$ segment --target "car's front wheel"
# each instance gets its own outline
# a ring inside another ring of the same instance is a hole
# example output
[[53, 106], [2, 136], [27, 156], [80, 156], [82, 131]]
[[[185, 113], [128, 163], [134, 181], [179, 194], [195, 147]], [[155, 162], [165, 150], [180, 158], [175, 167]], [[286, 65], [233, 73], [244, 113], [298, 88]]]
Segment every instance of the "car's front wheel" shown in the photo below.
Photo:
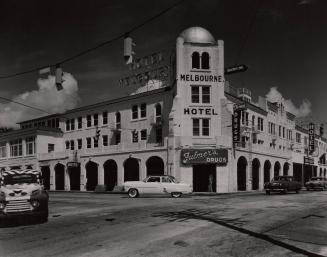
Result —
[[130, 198], [134, 198], [138, 197], [139, 194], [137, 189], [133, 188], [132, 188], [128, 190], [128, 194]]
[[171, 193], [172, 197], [176, 198], [181, 197], [182, 193], [180, 192], [173, 192]]

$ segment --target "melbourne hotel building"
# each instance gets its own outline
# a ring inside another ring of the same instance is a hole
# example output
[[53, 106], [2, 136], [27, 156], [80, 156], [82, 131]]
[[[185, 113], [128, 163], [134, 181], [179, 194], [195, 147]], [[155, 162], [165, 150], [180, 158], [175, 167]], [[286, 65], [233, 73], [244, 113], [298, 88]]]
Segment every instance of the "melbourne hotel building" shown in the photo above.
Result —
[[[286, 110], [283, 102], [271, 102], [262, 96], [254, 103], [250, 90], [243, 88], [233, 89], [225, 80], [224, 53], [224, 41], [216, 40], [205, 28], [193, 27], [182, 32], [177, 38], [176, 47], [170, 59], [168, 83], [150, 87], [146, 86], [128, 96], [70, 110], [62, 114], [57, 114], [21, 122], [20, 129], [0, 134], [0, 170], [31, 167], [41, 169], [43, 175], [45, 187], [51, 190], [78, 190], [83, 191], [104, 190], [118, 190], [124, 181], [144, 179], [149, 174], [167, 174], [175, 176], [180, 181], [192, 184], [195, 192], [225, 192], [261, 190], [265, 182], [277, 175], [293, 175], [303, 183], [313, 176], [326, 176], [326, 140], [315, 129], [298, 126], [294, 115]], [[236, 112], [238, 121], [234, 123]], [[238, 133], [235, 140], [235, 128]]]

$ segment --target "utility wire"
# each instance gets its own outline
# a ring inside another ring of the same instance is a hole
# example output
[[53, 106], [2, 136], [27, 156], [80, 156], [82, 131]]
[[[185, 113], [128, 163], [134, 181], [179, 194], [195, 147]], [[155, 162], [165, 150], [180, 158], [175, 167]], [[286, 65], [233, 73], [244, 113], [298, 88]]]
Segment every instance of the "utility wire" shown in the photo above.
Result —
[[63, 64], [71, 61], [77, 58], [104, 46], [126, 36], [149, 23], [168, 12], [179, 5], [183, 3], [185, 0], [181, 0], [169, 7], [161, 11], [155, 15], [141, 23], [133, 27], [129, 30], [113, 38], [103, 42], [93, 47], [82, 51], [76, 54], [66, 58], [53, 64], [47, 65], [48, 66], [43, 66], [24, 71], [11, 74], [7, 75], [2, 75], [1, 74], [0, 79], [4, 79], [18, 76], [38, 71], [44, 68], [51, 67], [52, 67], [58, 64]]

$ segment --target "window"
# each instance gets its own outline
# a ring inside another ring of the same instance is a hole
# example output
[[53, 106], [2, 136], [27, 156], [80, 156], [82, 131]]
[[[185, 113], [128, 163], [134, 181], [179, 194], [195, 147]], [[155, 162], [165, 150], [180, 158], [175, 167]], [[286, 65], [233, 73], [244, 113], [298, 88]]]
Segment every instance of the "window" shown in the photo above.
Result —
[[156, 130], [156, 143], [162, 143], [162, 128], [161, 127], [157, 127]]
[[161, 105], [159, 104], [158, 103], [155, 107], [155, 115], [156, 117], [160, 117], [162, 113], [161, 109]]
[[75, 130], [75, 121], [76, 120], [72, 119], [70, 121], [70, 128], [71, 130]]
[[140, 117], [142, 118], [146, 117], [146, 105], [144, 102], [142, 105], [141, 103], [140, 110]]
[[89, 136], [87, 139], [86, 137], [87, 148], [91, 148], [92, 147], [91, 143], [91, 139]]
[[93, 139], [93, 143], [95, 149], [96, 148], [98, 147], [98, 139], [97, 141], [94, 137]]
[[251, 125], [254, 129], [255, 127], [255, 117], [256, 116], [252, 115]]
[[209, 69], [209, 54], [207, 52], [203, 52], [201, 56], [201, 68], [204, 69]]
[[192, 86], [191, 91], [191, 99], [192, 103], [199, 103], [200, 101], [200, 95], [199, 88], [201, 87], [197, 86]]
[[108, 113], [107, 112], [103, 112], [102, 115], [102, 121], [103, 125], [109, 124], [108, 123]]
[[94, 114], [93, 117], [93, 124], [94, 126], [98, 126], [98, 114]]
[[18, 156], [22, 156], [22, 141], [21, 139], [17, 139], [19, 140], [10, 141], [10, 156], [13, 157]]
[[49, 142], [48, 147], [48, 153], [54, 152], [55, 148], [55, 145], [54, 144], [50, 144]]
[[51, 127], [51, 120], [47, 120], [47, 127]]
[[6, 142], [1, 142], [0, 145], [0, 158], [2, 158], [7, 156], [6, 149]]
[[134, 130], [133, 132], [132, 130], [132, 142], [134, 143], [138, 142], [138, 131]]
[[116, 129], [120, 129], [121, 127], [121, 116], [119, 112], [118, 112], [115, 114], [116, 118]]
[[75, 149], [74, 140], [71, 140], [70, 143], [70, 150], [74, 150]]
[[91, 127], [92, 125], [92, 116], [91, 115], [87, 115], [87, 127]]
[[191, 102], [194, 103], [210, 103], [210, 86], [191, 86]]
[[279, 126], [279, 137], [283, 136], [282, 135], [282, 128], [280, 124]]
[[132, 120], [138, 119], [138, 106], [137, 105], [133, 105], [132, 108]]
[[77, 145], [78, 149], [82, 149], [82, 139], [77, 139]]
[[283, 127], [282, 131], [284, 132], [282, 134], [284, 135], [281, 137], [285, 138], [285, 127]]
[[70, 131], [70, 120], [66, 120], [66, 131]]
[[119, 131], [120, 132], [116, 132], [115, 135], [115, 143], [116, 145], [120, 144], [121, 140], [121, 132]]
[[210, 119], [193, 119], [193, 136], [209, 136], [210, 134]]
[[31, 155], [35, 154], [35, 138], [33, 137], [28, 137], [30, 138], [26, 138], [26, 155]]
[[55, 121], [55, 127], [58, 128], [59, 128], [59, 118], [56, 118]]
[[82, 117], [78, 117], [77, 122], [78, 120], [78, 129], [82, 129]]
[[66, 149], [70, 149], [70, 141], [66, 141], [66, 143], [65, 141]]
[[148, 182], [160, 182], [160, 177], [149, 177], [147, 181]]
[[147, 140], [147, 130], [145, 129], [143, 130], [141, 130], [140, 133], [141, 134], [140, 137], [141, 135], [141, 140]]
[[263, 131], [263, 118], [258, 117], [257, 122], [258, 120], [258, 124], [257, 127], [258, 125], [258, 130], [261, 131]]
[[200, 69], [200, 54], [197, 52], [193, 52], [192, 55], [192, 69]]
[[296, 141], [297, 143], [301, 143], [301, 134], [297, 132], [296, 135]]
[[103, 146], [108, 146], [108, 135], [103, 135], [102, 138]]
[[249, 113], [244, 111], [241, 111], [241, 121], [242, 125], [244, 125], [248, 126], [249, 124]]

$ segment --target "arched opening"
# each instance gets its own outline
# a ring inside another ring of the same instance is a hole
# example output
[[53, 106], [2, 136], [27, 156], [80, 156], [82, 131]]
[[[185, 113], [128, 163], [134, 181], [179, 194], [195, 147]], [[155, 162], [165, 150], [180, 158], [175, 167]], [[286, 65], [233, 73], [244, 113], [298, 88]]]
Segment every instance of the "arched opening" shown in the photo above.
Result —
[[284, 163], [283, 168], [283, 175], [287, 176], [289, 173], [289, 163], [285, 162], [287, 163]]
[[163, 160], [159, 157], [155, 156], [151, 156], [146, 162], [147, 176], [152, 175], [164, 175], [164, 164]]
[[274, 169], [274, 177], [281, 175], [280, 174], [281, 166], [279, 162], [277, 162], [279, 161], [275, 162]]
[[117, 165], [115, 161], [113, 160], [107, 160], [104, 164], [104, 182], [107, 191], [112, 191], [117, 184]]
[[81, 171], [80, 166], [75, 166], [77, 167], [68, 167], [68, 172], [70, 180], [70, 190], [75, 190], [79, 191], [80, 189], [80, 179]]
[[90, 161], [86, 164], [85, 169], [86, 167], [86, 190], [89, 191], [94, 191], [94, 190], [98, 183], [98, 167], [97, 163]]
[[258, 190], [259, 188], [259, 174], [260, 166], [260, 162], [256, 157], [252, 162], [252, 190]]
[[128, 158], [124, 163], [124, 181], [138, 181], [139, 179], [139, 164], [137, 159], [133, 158]]
[[247, 161], [245, 157], [241, 156], [238, 160], [237, 165], [237, 187], [238, 191], [244, 191], [246, 190], [246, 186], [247, 168]]
[[50, 167], [48, 166], [41, 166], [42, 182], [43, 180], [44, 189], [49, 190], [50, 190]]
[[264, 164], [264, 183], [270, 182], [271, 178], [270, 176], [271, 168], [271, 164], [269, 160], [266, 160]]
[[65, 167], [63, 164], [57, 163], [54, 168], [55, 170], [55, 189], [58, 190], [64, 190], [65, 180]]
[[192, 57], [192, 69], [200, 69], [200, 54], [197, 52], [193, 52]]
[[209, 69], [209, 54], [207, 52], [203, 52], [201, 56], [201, 63], [202, 69]]

